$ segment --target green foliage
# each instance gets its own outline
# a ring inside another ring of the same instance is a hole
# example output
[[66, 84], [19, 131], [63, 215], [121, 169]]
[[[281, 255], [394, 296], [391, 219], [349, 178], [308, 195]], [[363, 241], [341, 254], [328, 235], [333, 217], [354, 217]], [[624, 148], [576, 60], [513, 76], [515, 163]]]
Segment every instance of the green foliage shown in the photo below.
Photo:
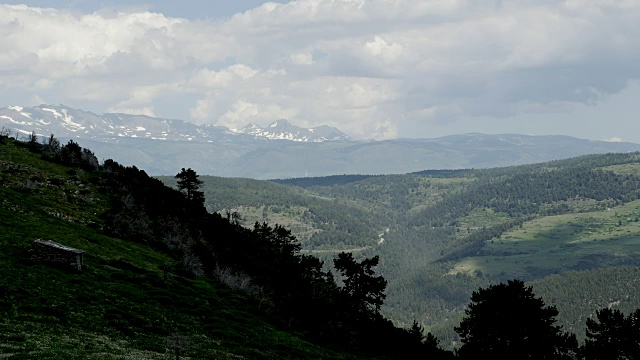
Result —
[[349, 303], [354, 304], [358, 312], [366, 314], [371, 312], [378, 313], [382, 305], [386, 296], [384, 291], [388, 282], [381, 276], [375, 276], [375, 272], [372, 268], [378, 265], [379, 257], [367, 258], [359, 262], [355, 260], [352, 253], [341, 252], [334, 261], [334, 265], [337, 271], [342, 275], [344, 285], [342, 289], [343, 293], [349, 297]]
[[[243, 246], [242, 235], [254, 239], [252, 235], [195, 205], [180, 192], [167, 188], [138, 169], [108, 161], [95, 171], [48, 162], [10, 140], [0, 148], [0, 228], [0, 268], [3, 274], [0, 278], [0, 357], [31, 358], [100, 358], [111, 357], [168, 358], [176, 353], [170, 339], [187, 339], [180, 355], [193, 358], [303, 359], [308, 358], [353, 359], [362, 357], [318, 346], [284, 331], [281, 319], [260, 309], [264, 299], [229, 290], [207, 272], [197, 277], [192, 263], [184, 260], [190, 256], [198, 256], [206, 271], [216, 266], [206, 255], [213, 237], [236, 234]], [[30, 260], [29, 249], [36, 238], [51, 239], [86, 251], [82, 272], [71, 271], [65, 267]], [[301, 278], [331, 278], [314, 259], [303, 255]], [[284, 256], [291, 253], [290, 233], [279, 228], [272, 237]], [[313, 298], [301, 288], [300, 305]], [[136, 221], [144, 213], [145, 220], [132, 226], [125, 221]], [[310, 286], [322, 297], [320, 287]]]
[[640, 309], [626, 316], [620, 311], [616, 309], [605, 308], [598, 311], [596, 315], [597, 320], [589, 318], [586, 322], [587, 328], [587, 339], [581, 350], [582, 358], [586, 360], [612, 360], [635, 359], [640, 353]]
[[56, 159], [60, 154], [61, 146], [59, 140], [51, 133], [50, 137], [43, 142], [42, 150], [43, 154], [46, 158], [52, 159]]
[[333, 176], [315, 177], [296, 178], [286, 179], [278, 179], [270, 180], [273, 182], [291, 186], [296, 186], [304, 188], [319, 186], [330, 186], [343, 185], [363, 180], [377, 175], [331, 175]]
[[577, 271], [569, 271], [564, 273], [549, 276], [531, 283], [536, 293], [540, 295], [546, 303], [554, 304], [559, 311], [558, 322], [566, 330], [575, 333], [579, 339], [585, 339], [585, 318], [595, 317], [596, 311], [604, 307], [614, 307], [620, 311], [631, 312], [640, 307], [637, 301], [638, 286], [637, 280], [640, 276], [640, 266], [617, 266], [616, 267]]
[[[295, 231], [296, 236], [308, 248], [332, 248], [350, 249], [356, 247], [370, 246], [375, 243], [377, 236], [383, 229], [381, 225], [374, 223], [367, 208], [305, 193], [299, 189], [259, 180], [202, 176], [203, 184], [201, 188], [205, 195], [205, 205], [210, 212], [238, 213], [247, 224], [267, 222], [271, 225], [280, 224]], [[167, 185], [176, 187], [176, 179], [172, 177], [158, 177]]]
[[181, 172], [176, 175], [178, 189], [185, 192], [187, 199], [199, 203], [204, 203], [204, 194], [202, 191], [198, 191], [203, 182], [197, 178], [198, 176], [195, 171], [190, 168], [186, 170], [182, 168]]
[[543, 300], [535, 297], [531, 287], [525, 287], [523, 282], [516, 280], [510, 280], [506, 284], [492, 285], [485, 289], [480, 289], [472, 294], [471, 303], [465, 312], [466, 316], [456, 329], [463, 344], [457, 353], [461, 359], [475, 359], [479, 358], [492, 359], [571, 359], [577, 348], [577, 342], [575, 337], [562, 333], [560, 327], [553, 325], [558, 312], [555, 307], [546, 307]]
[[[278, 180], [278, 184], [258, 180], [203, 177], [207, 208], [211, 211], [231, 210], [240, 213], [247, 224], [262, 223], [283, 225], [292, 230], [300, 242], [303, 253], [315, 255], [330, 264], [335, 254], [348, 249], [358, 261], [376, 256], [381, 258], [376, 270], [388, 281], [385, 303], [380, 309], [381, 313], [408, 328], [415, 319], [440, 338], [444, 346], [451, 347], [456, 337], [453, 327], [459, 323], [467, 301], [474, 289], [516, 277], [535, 285], [544, 299], [559, 308], [558, 322], [583, 339], [585, 319], [599, 308], [615, 302], [627, 312], [640, 307], [640, 300], [631, 295], [640, 291], [640, 283], [631, 280], [634, 266], [640, 265], [639, 225], [640, 154], [594, 155], [546, 163], [506, 168], [444, 171], [431, 170], [405, 175], [373, 176], [349, 176]], [[606, 283], [606, 274], [615, 275], [615, 286]]]
[[[108, 159], [99, 167], [93, 153], [72, 142], [61, 148], [53, 136], [43, 144], [18, 143], [8, 137], [1, 148], [0, 177], [3, 205], [0, 211], [0, 266], [18, 285], [0, 281], [2, 329], [13, 329], [0, 337], [0, 350], [30, 356], [82, 357], [84, 351], [153, 357], [160, 353], [175, 354], [177, 343], [186, 357], [306, 358], [317, 352], [324, 357], [350, 357], [310, 345], [283, 332], [273, 332], [274, 326], [326, 344], [399, 359], [415, 356], [446, 358], [452, 355], [439, 348], [450, 344], [472, 290], [516, 274], [534, 283], [543, 300], [531, 296], [522, 306], [540, 307], [539, 313], [582, 336], [585, 319], [601, 307], [614, 306], [629, 312], [638, 307], [638, 234], [638, 154], [610, 154], [522, 167], [384, 176], [346, 176], [301, 183], [304, 188], [243, 179], [202, 178], [189, 168], [192, 190], [206, 194], [206, 201], [166, 186], [135, 167], [124, 167]], [[87, 271], [70, 277], [62, 267], [50, 273], [50, 266], [20, 260], [34, 238], [51, 238], [87, 251]], [[604, 317], [600, 325], [591, 322], [591, 336], [607, 333], [614, 322]], [[548, 325], [559, 337], [557, 348], [575, 343], [550, 321]], [[281, 224], [283, 219], [306, 230], [301, 239]], [[32, 339], [29, 331], [62, 347], [52, 350]], [[328, 260], [346, 247], [354, 251], [337, 255], [333, 271], [316, 255]], [[52, 335], [48, 329], [65, 329], [73, 335], [70, 339]], [[528, 329], [541, 329], [533, 319], [521, 319]], [[88, 298], [68, 294], [87, 294], [90, 287], [101, 288]], [[233, 293], [218, 283], [228, 284], [247, 293]], [[397, 328], [386, 316], [411, 329]], [[255, 223], [254, 228], [244, 228], [242, 222]], [[227, 218], [206, 209], [229, 213]], [[215, 311], [208, 307], [219, 296]], [[203, 343], [196, 349], [182, 344]], [[77, 323], [97, 324], [99, 330]], [[70, 291], [54, 295], [60, 287]], [[183, 179], [171, 177], [173, 184]]]

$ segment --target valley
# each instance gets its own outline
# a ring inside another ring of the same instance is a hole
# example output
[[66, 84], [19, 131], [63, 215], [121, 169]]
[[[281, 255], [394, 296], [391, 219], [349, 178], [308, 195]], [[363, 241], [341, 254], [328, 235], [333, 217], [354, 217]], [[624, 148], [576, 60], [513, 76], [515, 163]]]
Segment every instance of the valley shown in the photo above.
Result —
[[[266, 181], [202, 176], [209, 211], [237, 211], [247, 227], [256, 222], [278, 223], [293, 229], [303, 244], [303, 251], [311, 252], [329, 262], [338, 251], [348, 250], [360, 257], [381, 255], [380, 271], [389, 281], [384, 312], [397, 323], [407, 325], [416, 319], [453, 345], [457, 336], [453, 331], [473, 290], [488, 284], [515, 278], [527, 281], [541, 291], [541, 295], [560, 309], [562, 325], [583, 336], [584, 320], [604, 303], [630, 310], [640, 306], [633, 293], [640, 290], [636, 268], [640, 263], [640, 158], [637, 153], [587, 156], [554, 162], [495, 169], [448, 171], [431, 171], [402, 175], [372, 176], [337, 176]], [[592, 283], [608, 276], [608, 271], [614, 271], [628, 283], [624, 287], [604, 286], [593, 289]], [[582, 293], [584, 297], [572, 298], [549, 285], [571, 275], [570, 292]], [[166, 184], [173, 185], [172, 177], [161, 177]], [[380, 233], [384, 233], [384, 242], [378, 242]], [[572, 307], [584, 311], [578, 314]]]
[[[243, 324], [221, 332], [193, 318], [201, 315], [219, 325], [227, 320], [260, 324], [269, 348], [280, 335], [285, 337], [279, 357], [296, 359], [297, 347], [317, 351], [265, 325], [275, 323], [254, 306], [267, 306], [274, 316], [294, 316], [321, 328], [332, 325], [307, 310], [307, 300], [292, 300], [288, 282], [282, 283], [280, 266], [307, 266], [286, 274], [315, 274], [315, 286], [324, 286], [325, 291], [339, 291], [339, 284], [327, 287], [335, 278], [343, 279], [331, 265], [340, 256], [350, 256], [365, 263], [375, 258], [376, 272], [385, 279], [385, 298], [374, 321], [391, 321], [397, 328], [384, 330], [398, 335], [414, 324], [436, 336], [444, 349], [457, 349], [460, 340], [454, 329], [462, 319], [471, 294], [479, 288], [513, 279], [524, 279], [546, 303], [558, 307], [558, 324], [584, 341], [586, 320], [607, 306], [628, 313], [640, 307], [635, 295], [640, 289], [640, 153], [592, 155], [544, 163], [492, 169], [429, 170], [401, 175], [350, 175], [272, 180], [200, 176], [203, 204], [190, 203], [180, 192], [163, 186], [177, 187], [174, 176], [154, 179], [135, 167], [124, 167], [109, 159], [100, 166], [94, 154], [72, 142], [58, 149], [54, 159], [49, 156], [51, 144], [23, 143], [4, 137], [2, 147], [3, 208], [2, 263], [14, 280], [0, 283], [6, 300], [0, 304], [5, 317], [1, 346], [4, 352], [82, 356], [77, 345], [107, 336], [101, 345], [84, 345], [89, 353], [118, 353], [117, 345], [151, 358], [173, 350], [166, 344], [175, 326], [211, 351], [223, 353], [228, 357], [240, 354], [269, 358], [271, 352], [261, 353], [262, 343], [246, 342]], [[68, 277], [63, 269], [53, 271], [28, 259], [29, 242], [36, 238], [53, 238], [88, 252], [85, 272]], [[58, 339], [46, 330], [52, 326], [64, 326], [72, 321], [70, 339]], [[236, 303], [243, 309], [212, 311], [210, 302]], [[110, 333], [90, 331], [79, 319], [89, 319]], [[328, 311], [323, 302], [342, 298], [334, 294], [318, 298], [316, 308]], [[253, 281], [285, 293], [265, 296]], [[91, 296], [79, 295], [87, 286], [105, 288]], [[217, 281], [223, 280], [226, 285], [241, 288], [253, 295], [231, 292]], [[312, 338], [323, 336], [302, 324], [296, 325]], [[51, 351], [36, 338], [63, 345]], [[189, 310], [191, 301], [181, 296], [198, 299], [197, 311]], [[374, 346], [375, 338], [368, 333], [361, 342]], [[153, 299], [151, 307], [140, 308], [142, 298]], [[287, 307], [277, 309], [270, 301], [284, 301]], [[283, 248], [269, 249], [259, 238], [267, 241]], [[72, 292], [55, 293], [56, 283]], [[221, 337], [207, 340], [198, 336], [213, 333]], [[115, 300], [110, 293], [121, 294], [130, 300]], [[333, 354], [326, 357], [348, 358], [352, 355]], [[181, 320], [166, 313], [174, 308]], [[249, 272], [233, 274], [231, 267]], [[380, 348], [390, 355], [396, 349]], [[23, 306], [22, 298], [35, 305]], [[87, 300], [96, 306], [85, 307]]]

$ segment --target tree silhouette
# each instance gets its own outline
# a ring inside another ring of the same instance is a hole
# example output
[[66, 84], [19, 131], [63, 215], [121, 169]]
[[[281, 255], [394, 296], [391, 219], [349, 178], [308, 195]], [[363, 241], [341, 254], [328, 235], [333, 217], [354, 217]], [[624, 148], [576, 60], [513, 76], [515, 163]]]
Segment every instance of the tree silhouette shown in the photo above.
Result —
[[80, 147], [78, 143], [74, 142], [73, 140], [69, 140], [67, 144], [61, 147], [60, 154], [60, 161], [64, 164], [69, 165], [73, 165], [80, 164], [82, 159], [82, 147]]
[[613, 310], [605, 308], [597, 312], [597, 321], [590, 318], [585, 321], [587, 326], [586, 333], [587, 338], [581, 351], [584, 360], [613, 360], [634, 359], [640, 356], [640, 309], [626, 316], [617, 309]]
[[54, 159], [59, 155], [60, 151], [61, 145], [58, 139], [53, 136], [55, 135], [51, 134], [49, 138], [45, 140], [43, 140], [43, 152], [46, 158]]
[[334, 267], [342, 274], [344, 285], [341, 291], [350, 297], [351, 304], [356, 307], [362, 313], [378, 313], [386, 297], [384, 293], [387, 282], [382, 276], [375, 276], [375, 272], [372, 268], [378, 265], [379, 257], [367, 258], [358, 263], [353, 257], [352, 253], [341, 252], [334, 261]]
[[197, 178], [199, 177], [195, 171], [190, 168], [186, 169], [182, 168], [181, 172], [174, 177], [178, 179], [177, 184], [179, 189], [184, 192], [188, 199], [200, 203], [204, 203], [204, 193], [198, 190], [200, 186], [203, 182]]
[[526, 287], [522, 281], [516, 280], [511, 280], [506, 284], [493, 285], [486, 289], [480, 289], [472, 294], [471, 303], [465, 312], [466, 316], [455, 330], [460, 336], [463, 344], [458, 353], [462, 359], [570, 359], [577, 347], [577, 342], [574, 335], [569, 335], [562, 332], [561, 327], [553, 325], [558, 312], [555, 307], [546, 307], [542, 299], [535, 297], [531, 287]]

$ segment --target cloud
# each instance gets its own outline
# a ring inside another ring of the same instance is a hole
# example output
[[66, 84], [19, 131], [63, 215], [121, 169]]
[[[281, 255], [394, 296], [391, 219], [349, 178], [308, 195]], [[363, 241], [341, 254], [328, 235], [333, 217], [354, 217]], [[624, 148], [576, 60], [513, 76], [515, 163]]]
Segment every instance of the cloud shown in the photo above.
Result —
[[155, 117], [156, 115], [152, 107], [147, 107], [136, 108], [132, 107], [126, 107], [117, 106], [107, 109], [107, 112], [112, 113], [132, 114], [135, 115], [144, 115], [148, 116]]
[[[0, 69], [0, 95], [22, 96], [26, 104], [36, 97], [98, 111], [126, 111], [187, 118], [195, 122], [240, 127], [249, 122], [269, 122], [282, 117], [304, 126], [335, 125], [354, 136], [383, 138], [418, 135], [403, 131], [415, 123], [444, 126], [465, 118], [508, 118], [531, 113], [570, 113], [576, 103], [595, 106], [628, 87], [629, 82], [640, 77], [637, 61], [640, 55], [640, 4], [636, 1], [565, 0], [476, 2], [468, 0], [300, 0], [282, 4], [270, 2], [228, 18], [215, 20], [190, 20], [144, 10], [100, 11], [93, 13], [18, 5], [0, 5]], [[180, 104], [170, 115], [157, 110], [166, 108], [167, 99], [177, 99], [171, 104]]]
[[403, 52], [403, 46], [397, 43], [390, 44], [381, 37], [379, 36], [375, 36], [374, 40], [366, 43], [364, 50], [372, 56], [382, 58], [384, 62], [393, 62], [401, 56]]
[[621, 142], [623, 141], [622, 138], [618, 137], [613, 137], [606, 139], [603, 141], [612, 142]]
[[297, 53], [291, 55], [291, 59], [294, 64], [299, 65], [309, 65], [313, 63], [313, 58], [312, 54], [306, 53]]

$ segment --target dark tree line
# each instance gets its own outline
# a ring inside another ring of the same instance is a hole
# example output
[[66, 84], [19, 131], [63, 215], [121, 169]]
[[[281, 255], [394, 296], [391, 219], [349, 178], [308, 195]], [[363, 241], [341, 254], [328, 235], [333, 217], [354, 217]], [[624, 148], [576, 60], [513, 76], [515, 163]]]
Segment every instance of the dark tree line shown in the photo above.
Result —
[[577, 349], [577, 342], [574, 335], [563, 333], [560, 327], [553, 325], [558, 312], [554, 307], [547, 307], [541, 298], [536, 298], [531, 289], [524, 286], [523, 282], [514, 279], [506, 284], [492, 285], [485, 289], [480, 289], [472, 294], [471, 303], [465, 312], [466, 316], [456, 329], [463, 344], [457, 353], [461, 359], [571, 359]]
[[[553, 170], [543, 169], [526, 172], [520, 172], [499, 178], [493, 177], [480, 178], [477, 182], [460, 192], [445, 196], [443, 200], [435, 205], [426, 209], [411, 219], [410, 225], [417, 226], [432, 226], [436, 227], [450, 225], [458, 218], [468, 215], [474, 208], [488, 208], [498, 212], [503, 212], [512, 217], [519, 217], [539, 214], [543, 211], [543, 205], [577, 198], [592, 199], [599, 201], [611, 199], [620, 202], [628, 202], [640, 198], [640, 177], [631, 175], [622, 175], [607, 171], [595, 170], [584, 167], [576, 167]], [[549, 215], [547, 210], [544, 215]]]
[[465, 312], [466, 316], [455, 330], [459, 334], [462, 344], [456, 355], [462, 359], [544, 359], [623, 360], [638, 359], [640, 355], [640, 309], [626, 316], [618, 310], [605, 308], [597, 312], [596, 319], [587, 319], [587, 340], [583, 346], [578, 346], [575, 335], [563, 331], [561, 327], [554, 324], [559, 313], [554, 306], [546, 306], [542, 299], [535, 297], [531, 287], [526, 287], [521, 280], [510, 281], [480, 289], [472, 294], [470, 304]]
[[341, 275], [341, 285], [324, 266], [324, 262], [313, 256], [300, 254], [301, 245], [291, 232], [281, 226], [256, 223], [251, 230], [217, 213], [207, 213], [200, 196], [198, 175], [191, 169], [181, 171], [177, 176], [180, 190], [169, 188], [135, 167], [126, 167], [108, 159], [97, 171], [99, 183], [112, 200], [110, 210], [103, 215], [105, 233], [125, 239], [143, 243], [172, 255], [176, 261], [164, 271], [185, 277], [206, 276], [216, 278], [216, 274], [224, 272], [250, 281], [257, 290], [253, 292], [260, 307], [285, 327], [328, 345], [353, 349], [363, 352], [403, 359], [418, 354], [435, 354], [439, 357], [449, 354], [439, 348], [434, 337], [419, 337], [407, 329], [398, 328], [380, 314], [380, 308], [385, 297], [386, 281], [375, 273], [378, 257], [356, 260], [351, 254], [343, 253], [336, 258], [333, 265]]
[[640, 358], [640, 309], [626, 316], [620, 311], [616, 309], [605, 308], [597, 312], [596, 319], [587, 319], [587, 340], [581, 350], [581, 355], [584, 360], [598, 360], [613, 359], [618, 360]]
[[[92, 151], [81, 147], [76, 141], [70, 140], [64, 146], [60, 142], [53, 134], [39, 142], [39, 139], [35, 132], [27, 136], [26, 141], [15, 143], [19, 146], [28, 148], [32, 152], [41, 154], [46, 159], [62, 164], [90, 171], [97, 170], [100, 166], [98, 159]], [[8, 135], [3, 137], [0, 130], [0, 139], [7, 139]]]

